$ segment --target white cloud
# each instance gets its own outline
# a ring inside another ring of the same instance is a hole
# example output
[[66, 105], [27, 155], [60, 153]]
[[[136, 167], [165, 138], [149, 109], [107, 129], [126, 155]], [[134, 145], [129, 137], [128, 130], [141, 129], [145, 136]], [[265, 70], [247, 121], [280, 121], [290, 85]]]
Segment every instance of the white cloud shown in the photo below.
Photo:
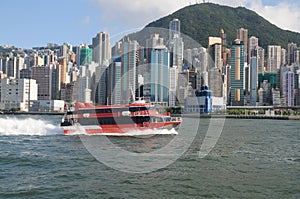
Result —
[[84, 25], [88, 25], [90, 22], [90, 18], [91, 17], [87, 16], [86, 17], [81, 20], [80, 19], [80, 24]]
[[257, 0], [252, 2], [251, 5], [251, 9], [255, 11], [261, 15], [263, 17], [272, 23], [283, 29], [285, 29], [300, 32], [300, 6], [299, 2], [284, 2], [284, 1], [278, 4], [273, 6], [263, 5], [261, 1], [262, 0]]
[[[195, 3], [196, 0], [151, 0], [153, 1], [145, 0], [109, 0], [111, 1], [103, 0], [89, 0], [100, 9], [100, 14], [99, 19], [101, 24], [108, 26], [111, 24], [118, 24], [119, 28], [123, 30], [133, 28], [142, 27], [151, 22], [162, 17], [170, 14], [181, 8]], [[263, 5], [262, 0], [210, 0], [209, 2], [235, 7], [240, 6], [246, 6], [255, 11], [260, 15], [281, 28], [290, 30], [300, 32], [300, 6], [295, 6], [295, 1], [287, 2], [282, 2], [274, 6]], [[203, 0], [197, 0], [199, 3]]]

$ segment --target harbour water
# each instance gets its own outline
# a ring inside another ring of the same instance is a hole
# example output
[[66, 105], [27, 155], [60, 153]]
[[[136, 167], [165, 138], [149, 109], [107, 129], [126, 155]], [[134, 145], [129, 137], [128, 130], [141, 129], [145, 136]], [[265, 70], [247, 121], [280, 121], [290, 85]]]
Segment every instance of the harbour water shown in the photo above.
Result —
[[[191, 141], [183, 139], [181, 143], [187, 147], [181, 155], [165, 166], [154, 170], [146, 169], [152, 165], [144, 164], [143, 172], [125, 172], [117, 167], [109, 166], [102, 157], [96, 157], [86, 145], [87, 140], [98, 140], [99, 136], [72, 135], [68, 136], [62, 134], [62, 130], [59, 128], [60, 116], [31, 116], [25, 115], [11, 116], [1, 115], [0, 120], [0, 198], [296, 198], [300, 198], [300, 125], [299, 121], [277, 120], [250, 120], [226, 119], [220, 137], [216, 140], [216, 144], [206, 157], [200, 158], [199, 152], [204, 141], [211, 119], [186, 118], [178, 131], [178, 135], [161, 135], [145, 137], [112, 137], [108, 138], [115, 146], [132, 153], [143, 154], [154, 152], [171, 143], [177, 136], [192, 137]], [[174, 152], [179, 150], [183, 147], [179, 145], [172, 145]], [[105, 144], [101, 149], [106, 148]], [[122, 161], [118, 164], [122, 165]]]

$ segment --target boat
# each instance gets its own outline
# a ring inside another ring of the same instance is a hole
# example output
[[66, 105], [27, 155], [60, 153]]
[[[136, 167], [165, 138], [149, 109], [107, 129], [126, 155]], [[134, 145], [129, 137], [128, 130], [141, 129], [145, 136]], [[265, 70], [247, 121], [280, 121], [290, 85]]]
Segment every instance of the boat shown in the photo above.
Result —
[[143, 132], [146, 130], [156, 130], [165, 129], [169, 130], [174, 129], [178, 129], [182, 121], [182, 117], [171, 117], [169, 112], [161, 114], [155, 107], [154, 105], [147, 103], [143, 100], [139, 100], [127, 105], [112, 105], [96, 106], [89, 103], [82, 103], [76, 102], [72, 110], [67, 111], [62, 119], [61, 126], [64, 130], [64, 134], [72, 134], [84, 131], [85, 134], [93, 135], [97, 134], [113, 136], [128, 135], [128, 132], [136, 131]]

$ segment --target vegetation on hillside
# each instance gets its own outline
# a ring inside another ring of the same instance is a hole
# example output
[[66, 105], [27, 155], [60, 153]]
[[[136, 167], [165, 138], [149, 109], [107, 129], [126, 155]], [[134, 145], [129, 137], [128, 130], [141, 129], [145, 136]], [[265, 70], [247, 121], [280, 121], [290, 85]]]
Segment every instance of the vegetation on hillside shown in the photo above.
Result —
[[[203, 46], [207, 47], [209, 36], [219, 36], [220, 29], [224, 29], [227, 36], [227, 46], [230, 47], [232, 42], [236, 39], [236, 33], [238, 28], [247, 28], [250, 36], [255, 36], [259, 38], [259, 45], [266, 49], [267, 49], [267, 45], [279, 45], [287, 49], [287, 43], [293, 42], [300, 45], [300, 33], [280, 29], [263, 18], [253, 11], [250, 10], [243, 7], [234, 8], [210, 3], [203, 3], [201, 4], [192, 5], [179, 10], [172, 14], [157, 20], [147, 25], [142, 31], [129, 35], [130, 38], [138, 40], [141, 45], [145, 45], [145, 39], [149, 37], [152, 31], [144, 31], [150, 27], [156, 27], [168, 29], [169, 27], [169, 23], [172, 19], [177, 18], [181, 21], [181, 32], [195, 40]], [[190, 44], [185, 44], [185, 48], [194, 47]], [[162, 33], [163, 37], [167, 38], [167, 33]]]

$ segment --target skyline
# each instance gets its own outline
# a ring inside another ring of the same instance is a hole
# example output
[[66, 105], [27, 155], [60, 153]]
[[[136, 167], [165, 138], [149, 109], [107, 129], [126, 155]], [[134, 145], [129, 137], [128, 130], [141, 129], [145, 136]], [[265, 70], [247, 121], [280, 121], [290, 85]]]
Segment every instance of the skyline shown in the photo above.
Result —
[[[110, 1], [98, 0], [80, 0], [76, 1], [66, 0], [62, 1], [54, 0], [49, 4], [35, 0], [19, 1], [14, 0], [2, 2], [2, 9], [0, 16], [4, 21], [4, 25], [1, 34], [0, 41], [0, 45], [10, 45], [27, 49], [38, 46], [45, 46], [49, 43], [61, 44], [65, 42], [75, 45], [83, 43], [91, 44], [91, 38], [101, 31], [109, 32], [112, 44], [126, 34], [140, 30], [149, 23], [160, 18], [196, 2], [191, 0], [174, 1], [168, 0], [161, 2], [157, 0], [149, 2], [145, 0], [126, 1], [114, 0]], [[242, 6], [254, 11], [278, 27], [296, 32], [300, 32], [300, 25], [298, 22], [300, 19], [300, 2], [295, 2], [291, 0], [282, 1], [260, 0], [251, 1], [247, 0], [237, 1], [219, 0], [209, 1], [209, 2], [233, 7]]]

